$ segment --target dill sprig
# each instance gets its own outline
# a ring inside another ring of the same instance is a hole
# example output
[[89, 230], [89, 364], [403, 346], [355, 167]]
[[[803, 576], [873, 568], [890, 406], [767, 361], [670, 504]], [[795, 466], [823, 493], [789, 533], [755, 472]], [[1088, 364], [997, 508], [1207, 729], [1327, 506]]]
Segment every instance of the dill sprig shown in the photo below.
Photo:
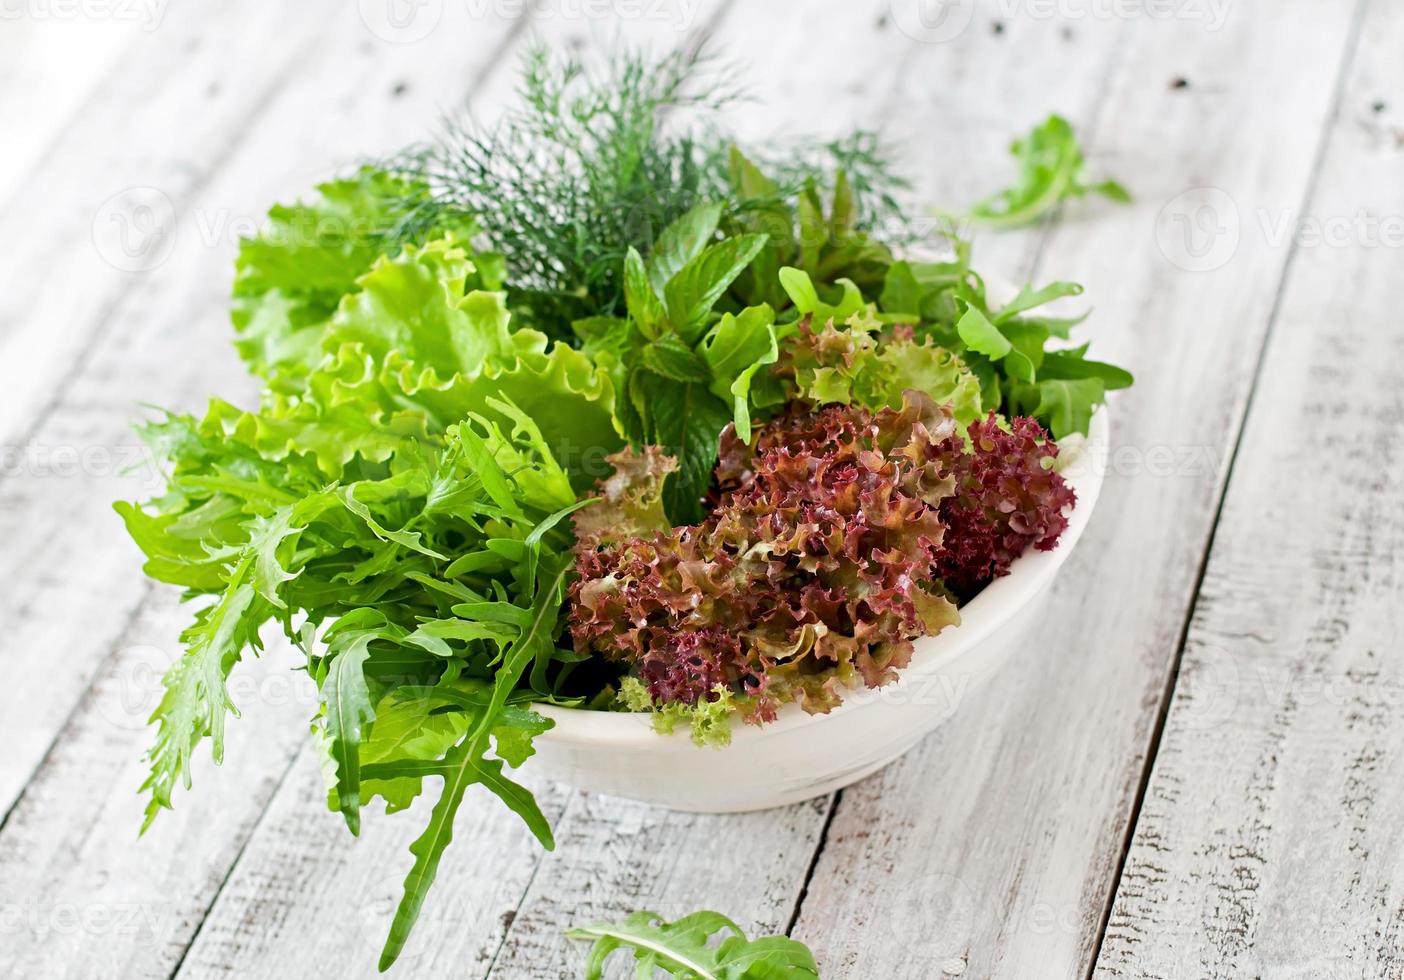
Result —
[[[568, 323], [585, 316], [621, 314], [624, 306], [621, 273], [624, 256], [631, 246], [646, 254], [658, 233], [701, 201], [718, 201], [731, 212], [741, 208], [728, 179], [727, 158], [732, 139], [722, 124], [724, 111], [745, 97], [726, 79], [738, 73], [698, 48], [654, 59], [639, 51], [618, 51], [601, 70], [573, 58], [555, 58], [538, 46], [525, 57], [516, 106], [489, 128], [472, 121], [450, 121], [438, 141], [414, 148], [389, 162], [386, 169], [427, 182], [430, 196], [407, 203], [399, 230], [405, 241], [456, 216], [474, 218], [488, 246], [506, 256], [515, 310], [554, 337], [568, 336]], [[746, 150], [780, 186], [776, 196], [788, 200], [811, 180], [825, 185], [841, 167], [866, 207], [859, 224], [873, 224], [901, 213], [894, 193], [906, 185], [892, 173], [872, 133], [859, 133], [839, 141]]]

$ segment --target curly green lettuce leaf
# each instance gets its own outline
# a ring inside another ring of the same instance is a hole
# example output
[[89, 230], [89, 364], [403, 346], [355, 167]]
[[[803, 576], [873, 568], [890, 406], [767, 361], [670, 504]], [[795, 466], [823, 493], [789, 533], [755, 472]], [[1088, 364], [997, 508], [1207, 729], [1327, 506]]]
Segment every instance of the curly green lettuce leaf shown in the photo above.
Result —
[[793, 385], [796, 396], [814, 405], [839, 404], [876, 409], [901, 407], [905, 391], [913, 389], [928, 394], [935, 403], [948, 405], [958, 424], [967, 424], [980, 414], [980, 387], [977, 379], [955, 354], [926, 340], [919, 342], [904, 334], [882, 339], [878, 321], [865, 313], [855, 313], [841, 326], [831, 319], [818, 328], [814, 319], [802, 320], [796, 333], [784, 342], [778, 373]]
[[[380, 256], [397, 249], [402, 227], [430, 194], [426, 182], [399, 178], [371, 168], [363, 168], [350, 178], [320, 184], [314, 202], [273, 206], [259, 235], [241, 240], [232, 293], [232, 317], [236, 332], [236, 347], [252, 371], [265, 377], [291, 369], [297, 372], [313, 367], [321, 355], [321, 330], [343, 297], [358, 290], [357, 281]], [[425, 239], [451, 233], [465, 240], [473, 234], [473, 225], [461, 217], [445, 218], [420, 232]], [[495, 289], [501, 278], [480, 285]], [[484, 263], [484, 272], [497, 268], [494, 263]]]
[[811, 950], [797, 941], [781, 935], [749, 940], [735, 922], [717, 912], [705, 911], [693, 913], [670, 923], [654, 912], [639, 911], [616, 923], [602, 922], [573, 927], [567, 934], [570, 939], [593, 941], [585, 969], [585, 980], [602, 980], [609, 958], [620, 949], [632, 953], [638, 977], [653, 977], [660, 970], [670, 977], [700, 980], [819, 980], [818, 968]]
[[703, 698], [690, 704], [675, 701], [656, 704], [646, 685], [638, 677], [626, 676], [621, 679], [615, 701], [618, 707], [636, 713], [652, 712], [652, 723], [656, 732], [666, 735], [672, 734], [681, 725], [688, 728], [692, 742], [699, 747], [723, 748], [730, 745], [732, 740], [732, 719], [738, 708], [737, 699], [730, 689], [720, 684], [714, 687], [711, 698]]
[[297, 394], [270, 393], [258, 412], [241, 412], [226, 406], [218, 412], [220, 427], [272, 459], [308, 454], [329, 478], [338, 479], [354, 460], [382, 464], [404, 445], [419, 444], [472, 414], [515, 427], [517, 419], [501, 412], [499, 403], [511, 402], [539, 428], [554, 459], [562, 461], [573, 485], [584, 489], [599, 475], [602, 457], [623, 445], [614, 418], [615, 388], [608, 370], [568, 345], [552, 342], [536, 330], [514, 330], [503, 293], [471, 289], [477, 266], [458, 242], [443, 238], [420, 247], [407, 246], [392, 258], [381, 257], [358, 281], [358, 291], [346, 297], [321, 333], [324, 358], [304, 376]]

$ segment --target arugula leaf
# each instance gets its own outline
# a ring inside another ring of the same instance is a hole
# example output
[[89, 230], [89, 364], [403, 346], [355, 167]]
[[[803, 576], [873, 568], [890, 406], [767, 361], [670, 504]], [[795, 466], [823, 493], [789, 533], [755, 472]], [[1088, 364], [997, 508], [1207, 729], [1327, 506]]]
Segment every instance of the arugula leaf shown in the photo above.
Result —
[[1017, 315], [1046, 304], [1060, 298], [1083, 295], [1084, 289], [1080, 284], [1068, 282], [1055, 282], [1037, 289], [1028, 284], [1022, 286], [1015, 298], [1000, 308], [993, 318], [996, 323], [1005, 323]]
[[1039, 398], [1033, 409], [1033, 415], [1049, 420], [1049, 425], [1055, 439], [1060, 439], [1072, 433], [1088, 431], [1093, 408], [1104, 399], [1105, 388], [1101, 380], [1093, 378], [1074, 380], [1056, 379], [1041, 381], [1035, 389]]
[[736, 431], [743, 441], [749, 441], [751, 430], [751, 385], [757, 373], [778, 360], [779, 354], [773, 311], [768, 305], [746, 308], [738, 314], [726, 313], [698, 347], [710, 370], [710, 391], [719, 398], [731, 398]]
[[151, 793], [142, 830], [148, 829], [161, 807], [170, 808], [175, 784], [178, 780], [190, 787], [189, 760], [197, 743], [210, 736], [215, 763], [223, 762], [225, 712], [237, 713], [224, 682], [245, 648], [258, 649], [258, 629], [271, 615], [271, 607], [259, 598], [248, 578], [251, 562], [247, 556], [236, 564], [218, 601], [196, 614], [196, 622], [180, 636], [186, 650], [164, 677], [166, 692], [150, 720], [158, 726], [157, 738], [148, 756], [153, 769], [141, 789]]
[[520, 816], [547, 850], [554, 850], [554, 839], [549, 824], [529, 792], [502, 774], [502, 761], [485, 759], [489, 735], [511, 692], [534, 659], [551, 653], [567, 574], [573, 564], [569, 555], [561, 556], [534, 595], [528, 616], [505, 651], [492, 683], [491, 697], [462, 740], [433, 765], [413, 764], [408, 769], [385, 765], [370, 772], [378, 779], [417, 773], [442, 776], [444, 788], [423, 834], [409, 847], [416, 860], [405, 882], [405, 891], [397, 910], [379, 963], [382, 971], [391, 967], [402, 951], [436, 876], [442, 856], [453, 837], [453, 821], [468, 786], [480, 782]]
[[[672, 977], [690, 980], [818, 980], [818, 969], [811, 951], [798, 941], [780, 935], [749, 940], [735, 922], [717, 912], [705, 911], [693, 913], [670, 923], [654, 912], [638, 911], [615, 923], [600, 922], [571, 928], [567, 934], [570, 939], [594, 941], [586, 963], [585, 980], [602, 980], [610, 955], [621, 949], [632, 952], [639, 977], [652, 977], [660, 969]], [[723, 937], [718, 945], [709, 945], [718, 934]]]
[[[327, 632], [329, 664], [320, 685], [331, 755], [336, 764], [336, 792], [338, 805], [352, 834], [360, 835], [360, 750], [363, 734], [375, 719], [375, 712], [365, 673], [370, 643], [377, 639], [403, 639], [403, 631], [383, 626]], [[376, 616], [380, 623], [385, 624], [384, 616]]]
[[[910, 324], [918, 338], [928, 340], [958, 356], [980, 385], [980, 410], [1032, 415], [1057, 437], [1084, 430], [1093, 411], [1104, 400], [1106, 391], [1130, 385], [1131, 375], [1118, 367], [1085, 360], [1085, 346], [1074, 351], [1047, 349], [1051, 338], [1067, 339], [1070, 330], [1086, 317], [1058, 318], [1030, 314], [1048, 302], [1083, 293], [1078, 283], [1055, 282], [1039, 288], [1026, 284], [1008, 304], [994, 309], [987, 296], [983, 281], [972, 269], [969, 243], [955, 239], [953, 260], [931, 263], [896, 262], [890, 268], [878, 301], [879, 317], [885, 323]], [[1045, 382], [1099, 378], [1101, 384], [1042, 387]]]
[[1062, 116], [1052, 115], [1021, 138], [1014, 141], [1010, 151], [1020, 165], [1017, 183], [978, 202], [969, 209], [968, 217], [991, 227], [1010, 228], [1033, 223], [1062, 201], [1095, 192], [1123, 204], [1131, 200], [1129, 192], [1116, 181], [1110, 180], [1090, 184], [1083, 181], [1084, 157], [1071, 125]]
[[822, 298], [809, 273], [792, 267], [785, 267], [778, 272], [782, 287], [794, 305], [796, 312], [802, 316], [808, 315], [821, 324], [830, 320], [841, 323], [848, 321], [850, 317], [865, 311], [868, 305], [859, 287], [849, 279], [841, 279], [834, 285], [840, 292], [835, 302], [829, 302]]

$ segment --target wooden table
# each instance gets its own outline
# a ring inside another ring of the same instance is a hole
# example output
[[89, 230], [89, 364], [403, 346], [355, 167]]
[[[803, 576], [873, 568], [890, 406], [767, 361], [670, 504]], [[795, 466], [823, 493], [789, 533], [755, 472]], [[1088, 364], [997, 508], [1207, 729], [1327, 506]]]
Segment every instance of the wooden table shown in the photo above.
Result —
[[0, 429], [0, 976], [20, 978], [368, 977], [423, 814], [372, 820], [357, 842], [328, 811], [305, 732], [314, 701], [280, 645], [235, 675], [242, 712], [220, 771], [201, 753], [193, 791], [138, 842], [145, 714], [184, 617], [173, 591], [149, 585], [109, 503], [155, 487], [129, 425], [142, 402], [195, 410], [208, 394], [253, 398], [230, 346], [225, 299], [235, 244], [273, 201], [294, 198], [336, 167], [421, 137], [444, 111], [493, 112], [511, 92], [516, 55], [535, 36], [560, 46], [623, 40], [672, 47], [709, 31], [761, 98], [736, 110], [736, 128], [754, 138], [877, 127], [899, 148], [921, 200], [956, 208], [1008, 179], [1007, 138], [1056, 109], [1082, 132], [1094, 170], [1120, 175], [1137, 196], [1132, 206], [1081, 200], [1029, 231], [980, 236], [979, 263], [1011, 277], [1087, 283], [1094, 350], [1137, 371], [1138, 385], [1116, 401], [1110, 474], [1089, 531], [1066, 567], [1038, 640], [907, 758], [840, 794], [783, 810], [727, 817], [686, 815], [535, 783], [560, 846], [545, 856], [495, 800], [469, 801], [434, 895], [396, 974], [406, 977], [577, 977], [583, 950], [562, 937], [566, 925], [647, 907], [671, 916], [712, 906], [760, 932], [787, 931], [813, 946], [828, 978], [1401, 977], [1404, 968], [1404, 311], [1404, 4], [1383, 0], [1186, 0], [1130, 6], [1108, 0], [966, 0], [950, 3], [746, 0], [460, 0], [194, 4], [10, 5], [0, 36]]

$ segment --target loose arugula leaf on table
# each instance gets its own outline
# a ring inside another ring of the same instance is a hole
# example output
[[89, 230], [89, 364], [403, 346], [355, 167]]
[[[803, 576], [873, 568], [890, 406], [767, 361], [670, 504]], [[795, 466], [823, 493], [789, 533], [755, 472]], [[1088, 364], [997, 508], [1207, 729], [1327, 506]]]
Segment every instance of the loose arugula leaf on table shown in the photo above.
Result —
[[[568, 938], [594, 942], [586, 961], [585, 980], [603, 980], [606, 964], [614, 953], [623, 949], [633, 954], [638, 977], [653, 977], [659, 969], [681, 980], [819, 980], [818, 968], [811, 951], [801, 943], [784, 936], [772, 936], [749, 940], [735, 922], [717, 912], [705, 911], [693, 913], [670, 923], [654, 912], [639, 911], [616, 923], [596, 923], [570, 928]], [[717, 936], [723, 937], [714, 945]]]
[[1131, 201], [1130, 193], [1119, 183], [1111, 179], [1089, 184], [1083, 180], [1084, 156], [1072, 127], [1064, 118], [1055, 114], [1012, 143], [1010, 151], [1020, 165], [1016, 184], [979, 201], [970, 208], [966, 216], [989, 227], [1010, 228], [1033, 223], [1064, 200], [1095, 193], [1121, 203]]

